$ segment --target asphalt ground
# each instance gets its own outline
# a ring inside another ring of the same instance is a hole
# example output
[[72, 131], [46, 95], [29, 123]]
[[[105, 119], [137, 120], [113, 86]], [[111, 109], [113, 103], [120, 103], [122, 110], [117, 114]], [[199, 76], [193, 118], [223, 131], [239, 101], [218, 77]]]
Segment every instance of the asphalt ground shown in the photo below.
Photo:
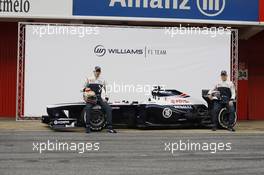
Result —
[[[118, 134], [111, 134], [104, 132], [85, 134], [83, 129], [79, 129], [71, 132], [54, 132], [38, 121], [26, 121], [16, 122], [8, 120], [0, 120], [0, 174], [3, 175], [49, 175], [53, 174], [60, 175], [74, 174], [87, 175], [149, 175], [182, 174], [191, 175], [195, 174], [208, 175], [216, 174], [219, 175], [233, 174], [246, 175], [250, 174], [259, 175], [264, 175], [264, 122], [240, 122], [237, 127], [237, 132], [233, 133], [223, 130], [219, 130], [215, 132], [206, 129], [164, 130], [118, 130]], [[194, 149], [191, 144], [200, 145], [200, 149]], [[58, 144], [65, 144], [64, 150]]]

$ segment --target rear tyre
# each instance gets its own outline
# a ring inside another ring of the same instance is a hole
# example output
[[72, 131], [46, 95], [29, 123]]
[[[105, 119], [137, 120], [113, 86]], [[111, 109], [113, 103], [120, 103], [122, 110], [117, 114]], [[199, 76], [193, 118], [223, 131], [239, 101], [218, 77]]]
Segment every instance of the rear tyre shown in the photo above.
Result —
[[[97, 105], [92, 108], [91, 116], [90, 125], [92, 131], [99, 131], [103, 130], [106, 124], [106, 120], [105, 115], [102, 110], [101, 107], [102, 106]], [[84, 126], [86, 123], [86, 112], [87, 111], [83, 110], [81, 116], [82, 122], [83, 120]]]
[[[222, 108], [219, 113], [218, 118], [219, 127], [225, 129], [227, 129], [229, 125], [229, 113], [227, 109], [228, 108]], [[237, 119], [237, 115], [235, 111], [235, 116], [234, 123], [230, 126], [234, 127], [236, 125]]]

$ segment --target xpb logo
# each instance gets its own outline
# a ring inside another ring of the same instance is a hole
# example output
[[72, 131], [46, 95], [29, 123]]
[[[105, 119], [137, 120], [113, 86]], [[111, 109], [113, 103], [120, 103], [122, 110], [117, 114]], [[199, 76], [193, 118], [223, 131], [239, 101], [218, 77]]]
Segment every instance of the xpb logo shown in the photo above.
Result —
[[211, 17], [217, 16], [219, 15], [223, 12], [225, 8], [226, 2], [225, 0], [197, 0], [197, 6], [200, 12], [205, 15]]
[[94, 49], [94, 53], [99, 57], [101, 57], [105, 55], [106, 53], [106, 48], [105, 50], [104, 46], [100, 45], [97, 45]]

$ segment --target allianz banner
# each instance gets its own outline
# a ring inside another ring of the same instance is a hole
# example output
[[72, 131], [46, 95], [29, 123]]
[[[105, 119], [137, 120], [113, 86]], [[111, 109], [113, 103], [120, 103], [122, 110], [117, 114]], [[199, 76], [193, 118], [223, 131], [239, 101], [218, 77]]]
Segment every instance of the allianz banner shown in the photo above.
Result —
[[146, 18], [150, 19], [157, 18], [161, 21], [172, 20], [182, 20], [186, 21], [193, 20], [215, 20], [234, 21], [255, 22], [259, 22], [259, 0], [73, 0], [73, 16], [94, 16], [115, 17], [142, 18]]

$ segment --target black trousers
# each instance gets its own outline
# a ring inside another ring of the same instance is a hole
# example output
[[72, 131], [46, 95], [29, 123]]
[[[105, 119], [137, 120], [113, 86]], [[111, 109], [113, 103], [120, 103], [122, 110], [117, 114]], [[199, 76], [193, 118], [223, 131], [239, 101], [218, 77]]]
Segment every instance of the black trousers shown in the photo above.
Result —
[[[110, 105], [106, 102], [105, 103], [101, 97], [98, 97], [97, 104], [100, 105], [104, 113], [105, 111], [106, 115], [107, 123], [107, 128], [110, 129], [112, 129], [112, 109]], [[95, 104], [87, 103], [84, 109], [86, 113], [86, 127], [90, 127], [91, 114], [92, 108], [92, 107], [96, 105]]]
[[[213, 101], [213, 107], [211, 117], [212, 115], [212, 122], [214, 127], [217, 127], [218, 119], [218, 117], [220, 110], [224, 107], [226, 106], [218, 101]], [[227, 107], [229, 111], [229, 126], [232, 126], [233, 122], [234, 124], [235, 118], [235, 109], [234, 104], [230, 105], [229, 104], [228, 102]]]

